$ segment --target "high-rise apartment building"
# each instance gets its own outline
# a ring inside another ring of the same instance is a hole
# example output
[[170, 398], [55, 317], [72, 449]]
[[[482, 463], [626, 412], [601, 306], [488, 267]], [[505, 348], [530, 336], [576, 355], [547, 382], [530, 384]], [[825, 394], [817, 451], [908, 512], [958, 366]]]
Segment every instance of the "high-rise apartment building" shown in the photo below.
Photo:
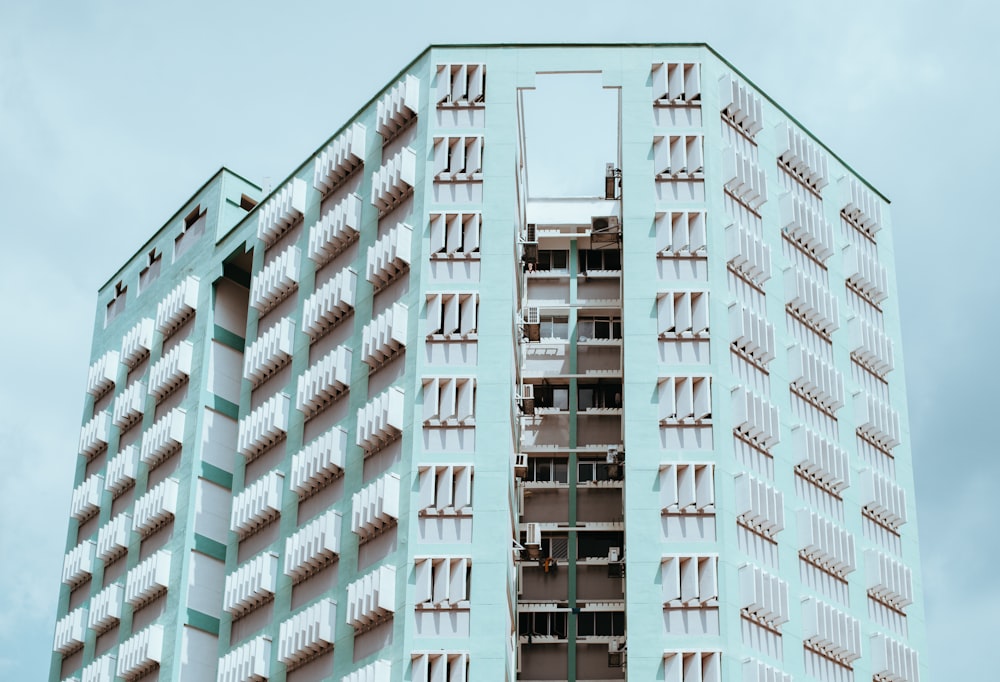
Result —
[[[888, 201], [706, 45], [596, 45], [592, 46], [444, 46], [424, 51], [269, 195], [225, 168], [203, 185], [100, 291], [50, 680], [429, 682], [622, 679], [673, 682], [918, 682], [924, 631]], [[568, 147], [597, 144], [574, 128], [581, 104], [570, 96], [543, 110], [529, 103], [534, 87], [579, 73], [612, 105], [597, 127], [610, 144], [606, 169], [541, 158], [527, 119], [545, 120]], [[549, 174], [592, 177], [595, 196], [536, 196], [527, 180]]]

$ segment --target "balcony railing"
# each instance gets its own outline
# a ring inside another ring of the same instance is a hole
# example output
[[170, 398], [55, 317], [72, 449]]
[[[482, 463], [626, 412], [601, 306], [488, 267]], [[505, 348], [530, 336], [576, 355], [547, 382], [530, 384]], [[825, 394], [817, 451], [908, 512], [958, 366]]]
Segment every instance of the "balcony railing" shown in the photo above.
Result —
[[100, 411], [87, 424], [82, 427], [79, 443], [79, 452], [89, 460], [106, 448], [110, 434], [111, 416], [106, 412]]
[[106, 564], [127, 552], [131, 538], [132, 526], [132, 515], [123, 512], [115, 516], [98, 531], [96, 556]]
[[296, 245], [290, 245], [278, 256], [252, 277], [249, 304], [263, 314], [275, 307], [297, 289], [300, 275], [300, 269], [301, 251]]
[[294, 583], [300, 581], [318, 571], [330, 563], [339, 555], [342, 523], [341, 514], [334, 510], [329, 510], [303, 527], [287, 538], [285, 546], [284, 573], [292, 578]]
[[279, 630], [277, 659], [289, 669], [296, 667], [321, 652], [332, 649], [335, 638], [336, 603], [330, 599], [322, 599], [281, 623]]
[[227, 576], [225, 583], [223, 605], [224, 610], [237, 617], [254, 609], [272, 599], [277, 586], [278, 556], [273, 552], [264, 552], [238, 567], [236, 571]]
[[95, 361], [90, 367], [88, 373], [87, 392], [96, 397], [103, 395], [107, 390], [113, 387], [117, 379], [119, 360], [119, 352], [111, 350], [107, 352]]
[[395, 609], [395, 592], [396, 570], [394, 566], [383, 565], [348, 585], [347, 623], [351, 625], [357, 630], [365, 630], [378, 624], [391, 617]]
[[295, 333], [295, 324], [291, 318], [285, 316], [278, 323], [271, 327], [253, 342], [246, 350], [244, 361], [244, 378], [248, 379], [254, 387], [258, 386], [289, 362], [293, 353]]
[[311, 295], [306, 299], [303, 309], [303, 331], [307, 333], [312, 340], [316, 340], [326, 331], [338, 323], [354, 310], [357, 282], [357, 273], [350, 268], [339, 271], [334, 277], [323, 284]]
[[172, 520], [177, 510], [179, 483], [177, 479], [169, 478], [161, 482], [136, 501], [134, 508], [133, 529], [145, 537]]
[[134, 484], [137, 473], [139, 454], [139, 449], [133, 443], [124, 448], [109, 461], [106, 472], [105, 488], [116, 496]]
[[283, 474], [275, 470], [270, 472], [253, 483], [243, 491], [234, 497], [231, 512], [231, 529], [241, 537], [245, 537], [268, 523], [280, 514], [284, 478]]
[[94, 474], [89, 477], [74, 490], [71, 502], [71, 516], [82, 522], [95, 514], [100, 508], [104, 487], [104, 477], [99, 474]]
[[149, 381], [149, 394], [155, 397], [158, 402], [175, 390], [188, 379], [192, 370], [193, 354], [193, 345], [188, 341], [182, 341], [164, 355], [150, 368]]
[[182, 447], [184, 435], [186, 412], [179, 408], [174, 408], [151, 426], [143, 435], [140, 450], [140, 459], [151, 469], [168, 458]]
[[170, 583], [171, 553], [165, 550], [160, 550], [143, 561], [130, 570], [127, 575], [124, 595], [125, 601], [135, 609], [154, 600], [162, 594], [167, 591]]
[[199, 291], [199, 281], [197, 277], [189, 276], [178, 284], [157, 306], [156, 321], [156, 329], [162, 333], [165, 338], [182, 326], [194, 313], [197, 307]]
[[361, 228], [361, 212], [362, 198], [356, 194], [349, 194], [322, 216], [311, 228], [309, 233], [308, 256], [318, 267], [330, 261], [357, 239]]
[[139, 380], [131, 384], [115, 398], [112, 413], [112, 421], [119, 429], [124, 430], [142, 418], [145, 406], [147, 392], [145, 384]]
[[347, 440], [347, 432], [343, 428], [334, 427], [293, 455], [289, 478], [290, 489], [302, 499], [324, 486], [327, 482], [343, 474], [346, 460]]
[[104, 632], [120, 620], [122, 612], [124, 590], [120, 584], [112, 583], [102, 590], [91, 600], [88, 627], [98, 633]]
[[269, 247], [273, 244], [299, 219], [305, 211], [306, 193], [307, 188], [305, 182], [297, 178], [293, 178], [267, 201], [259, 210], [257, 237]]
[[261, 635], [252, 639], [226, 654], [219, 660], [217, 682], [236, 682], [265, 681], [269, 679], [272, 644], [271, 638]]
[[154, 624], [139, 632], [121, 644], [118, 651], [117, 668], [117, 675], [129, 682], [136, 680], [154, 669], [162, 662], [164, 638], [164, 626], [160, 624]]
[[142, 360], [150, 354], [153, 344], [154, 321], [150, 318], [142, 318], [123, 336], [121, 350], [121, 361], [130, 368], [134, 368]]
[[314, 187], [321, 192], [326, 193], [333, 189], [345, 178], [364, 163], [366, 136], [366, 129], [364, 125], [359, 123], [354, 123], [342, 133], [335, 138], [316, 158], [314, 162]]
[[278, 393], [267, 400], [239, 422], [237, 451], [249, 460], [259, 455], [283, 438], [287, 432], [289, 415], [290, 401], [289, 396], [283, 393]]

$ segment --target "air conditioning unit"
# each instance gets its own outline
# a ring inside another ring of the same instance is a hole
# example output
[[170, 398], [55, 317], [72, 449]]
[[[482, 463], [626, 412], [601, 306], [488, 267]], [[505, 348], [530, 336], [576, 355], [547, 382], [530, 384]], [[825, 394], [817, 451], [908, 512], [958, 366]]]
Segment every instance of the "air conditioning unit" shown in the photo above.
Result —
[[540, 309], [536, 306], [526, 306], [523, 311], [524, 334], [530, 342], [536, 342], [540, 341]]
[[608, 562], [619, 562], [621, 559], [621, 552], [620, 547], [610, 547], [608, 553]]
[[539, 557], [541, 552], [541, 525], [538, 523], [527, 523], [525, 547], [527, 549], [529, 558], [535, 559]]
[[514, 476], [520, 478], [525, 478], [527, 475], [528, 455], [524, 453], [516, 453], [514, 461]]
[[524, 414], [530, 416], [535, 414], [535, 407], [534, 384], [523, 384], [521, 388], [521, 392], [518, 398], [518, 402], [521, 409]]
[[619, 668], [623, 667], [623, 661], [624, 651], [621, 643], [617, 640], [610, 640], [608, 643], [608, 668]]

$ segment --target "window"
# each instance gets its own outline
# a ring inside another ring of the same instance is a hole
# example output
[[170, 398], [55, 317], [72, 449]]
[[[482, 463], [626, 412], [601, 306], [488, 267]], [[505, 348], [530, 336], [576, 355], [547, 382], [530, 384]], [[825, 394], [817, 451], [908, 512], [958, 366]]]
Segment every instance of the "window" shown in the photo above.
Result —
[[482, 103], [485, 99], [485, 76], [486, 68], [484, 64], [442, 64], [437, 66], [438, 106], [445, 106], [460, 104]]
[[189, 249], [191, 244], [193, 244], [205, 231], [207, 220], [207, 209], [204, 209], [198, 204], [184, 219], [181, 233], [176, 237], [174, 245], [174, 259], [178, 258]]
[[545, 611], [537, 612], [520, 613], [518, 617], [518, 636], [543, 636], [563, 639], [567, 638], [567, 611]]
[[666, 514], [705, 513], [715, 513], [714, 464], [677, 463], [661, 465], [659, 472], [660, 497], [662, 513]]
[[476, 179], [481, 179], [483, 159], [483, 136], [449, 136], [435, 138], [434, 147], [434, 164], [435, 179], [439, 181], [472, 180], [474, 174], [480, 174]]
[[653, 65], [652, 70], [653, 96], [655, 105], [664, 105], [694, 103], [699, 103], [701, 98], [700, 63], [658, 63]]
[[241, 209], [248, 211], [252, 210], [258, 203], [257, 201], [245, 194], [241, 194], [240, 202], [239, 204]]
[[588, 611], [584, 610], [577, 615], [577, 634], [582, 637], [591, 636], [623, 636], [625, 632], [625, 614], [621, 611]]
[[140, 271], [139, 278], [139, 292], [140, 294], [159, 276], [162, 263], [162, 254], [158, 249], [154, 248], [148, 252], [146, 259], [146, 266]]
[[472, 563], [469, 557], [428, 557], [415, 560], [415, 601], [418, 608], [432, 608], [443, 609], [468, 608]]
[[668, 136], [655, 136], [653, 148], [654, 156], [654, 171], [658, 180], [691, 179], [704, 177], [703, 146], [703, 137], [698, 135], [672, 135]]
[[659, 335], [661, 339], [670, 338], [691, 338], [700, 337], [708, 332], [709, 326], [709, 319], [708, 292], [695, 292], [678, 291], [674, 292], [663, 292], [657, 295], [657, 318]]
[[473, 423], [475, 412], [475, 379], [466, 377], [444, 377], [440, 378], [425, 378], [423, 382], [424, 398], [423, 406], [424, 426], [463, 425]]
[[431, 257], [470, 257], [473, 253], [479, 253], [482, 215], [477, 213], [431, 213], [430, 218], [430, 229]]
[[120, 279], [115, 285], [114, 295], [107, 305], [105, 325], [109, 323], [125, 310], [127, 286]]
[[584, 410], [591, 408], [622, 408], [622, 385], [618, 382], [583, 385], [578, 386], [578, 410]]
[[568, 458], [530, 457], [528, 461], [527, 481], [538, 482], [543, 482], [568, 483]]
[[695, 254], [704, 255], [706, 248], [706, 220], [704, 212], [672, 212], [656, 214], [656, 232], [657, 250], [660, 255], [688, 255]]
[[612, 477], [609, 472], [609, 466], [605, 459], [596, 459], [592, 460], [582, 460], [578, 462], [578, 482], [583, 483], [602, 481], [619, 480], [615, 477]]
[[556, 270], [559, 271], [568, 271], [568, 250], [539, 250], [537, 262], [534, 267], [535, 270], [544, 271]]
[[477, 329], [478, 297], [476, 293], [443, 293], [441, 294], [428, 294], [426, 316], [428, 337], [436, 335], [442, 335], [447, 339], [458, 338], [473, 339]]
[[540, 337], [548, 339], [568, 339], [569, 335], [569, 324], [567, 316], [562, 316], [542, 315], [540, 318]]
[[621, 270], [621, 255], [617, 248], [610, 248], [606, 249], [584, 249], [579, 251], [579, 262], [580, 272], [585, 275], [589, 272], [594, 271], [617, 271]]
[[594, 317], [579, 317], [577, 325], [577, 335], [579, 341], [587, 341], [597, 339], [603, 340], [622, 339], [622, 333], [621, 318], [616, 316], [596, 316]]
[[469, 465], [448, 465], [444, 466], [420, 466], [419, 473], [418, 511], [421, 515], [455, 513], [468, 513], [471, 509], [473, 467]]
[[668, 556], [663, 558], [661, 565], [662, 591], [662, 600], [665, 608], [718, 606], [718, 557], [713, 555], [703, 556]]
[[661, 425], [698, 422], [711, 418], [711, 379], [707, 377], [669, 377], [659, 380], [659, 409]]
[[561, 385], [541, 384], [533, 385], [536, 408], [553, 408], [559, 410], [569, 410], [569, 391], [568, 386]]

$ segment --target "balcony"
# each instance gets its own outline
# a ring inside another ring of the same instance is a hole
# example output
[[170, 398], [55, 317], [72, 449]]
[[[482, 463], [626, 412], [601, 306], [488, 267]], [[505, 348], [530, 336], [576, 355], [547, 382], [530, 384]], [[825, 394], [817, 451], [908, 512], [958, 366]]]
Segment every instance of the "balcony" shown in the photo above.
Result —
[[323, 284], [305, 300], [302, 313], [303, 323], [303, 331], [314, 341], [353, 312], [357, 286], [357, 272], [348, 268], [338, 272], [334, 277]]
[[850, 224], [872, 240], [881, 228], [881, 205], [876, 195], [855, 178], [845, 175], [838, 183], [840, 192], [844, 202], [841, 214]]
[[104, 477], [99, 474], [94, 474], [89, 477], [74, 490], [71, 502], [71, 516], [81, 522], [89, 518], [99, 511], [104, 487]]
[[126, 602], [136, 609], [154, 600], [167, 591], [170, 584], [171, 552], [164, 550], [160, 550], [137, 565], [127, 573], [124, 597]]
[[352, 501], [352, 531], [360, 537], [361, 543], [377, 535], [398, 522], [400, 511], [400, 478], [398, 474], [391, 473], [385, 475], [353, 494]]
[[840, 327], [838, 299], [823, 285], [804, 273], [794, 268], [789, 268], [785, 273], [785, 299], [788, 312], [821, 335], [827, 336]]
[[116, 665], [117, 659], [115, 655], [110, 654], [106, 654], [94, 660], [91, 664], [82, 669], [81, 682], [108, 682], [115, 679]]
[[279, 630], [277, 659], [290, 670], [313, 658], [319, 654], [333, 648], [335, 637], [336, 603], [330, 599], [322, 599], [281, 623]]
[[279, 255], [271, 261], [252, 277], [250, 295], [250, 305], [263, 315], [275, 307], [297, 289], [300, 275], [300, 267], [301, 251], [296, 245], [290, 245]]
[[155, 328], [166, 338], [182, 326], [195, 312], [198, 304], [199, 286], [199, 281], [197, 277], [189, 276], [178, 284], [157, 306]]
[[278, 323], [271, 327], [249, 346], [245, 352], [243, 375], [256, 388], [290, 361], [294, 350], [295, 332], [295, 325], [292, 319], [284, 316]]
[[111, 459], [107, 465], [105, 487], [115, 497], [133, 485], [137, 474], [139, 450], [135, 445], [128, 445]]
[[277, 581], [278, 557], [275, 552], [263, 552], [244, 564], [225, 578], [223, 609], [237, 618], [273, 599]]
[[810, 206], [794, 193], [790, 192], [783, 195], [779, 201], [780, 224], [783, 234], [794, 242], [819, 263], [824, 263], [833, 253], [834, 240], [833, 227], [825, 219], [820, 211]]
[[354, 627], [356, 631], [364, 631], [376, 626], [392, 617], [395, 609], [395, 590], [396, 570], [394, 566], [383, 565], [348, 585], [348, 604], [347, 623]]
[[403, 429], [404, 405], [404, 391], [396, 387], [391, 387], [358, 410], [356, 444], [362, 447], [367, 455], [374, 453], [399, 436]]
[[323, 194], [329, 192], [364, 163], [366, 139], [366, 127], [359, 123], [353, 123], [330, 143], [316, 158], [314, 162], [314, 187]]
[[145, 537], [170, 522], [176, 514], [179, 489], [179, 483], [177, 479], [169, 478], [161, 482], [135, 502], [132, 528]]
[[90, 540], [85, 540], [71, 550], [65, 555], [62, 574], [62, 582], [74, 588], [88, 580], [93, 572], [96, 553], [96, 544]]
[[193, 345], [188, 341], [183, 341], [175, 346], [158, 360], [150, 369], [149, 378], [149, 393], [159, 402], [187, 381], [192, 371], [193, 353]]
[[408, 321], [408, 307], [396, 302], [363, 327], [362, 356], [360, 360], [371, 368], [376, 369], [405, 347], [407, 341]]
[[855, 420], [858, 435], [884, 451], [889, 452], [900, 443], [900, 432], [899, 415], [896, 411], [873, 396], [861, 392], [854, 395]]
[[873, 305], [878, 306], [888, 297], [889, 282], [887, 269], [883, 266], [871, 255], [852, 245], [845, 248], [844, 253], [844, 270], [848, 273], [847, 284]]
[[349, 387], [352, 362], [352, 350], [342, 344], [331, 351], [303, 373], [297, 381], [296, 396], [296, 408], [308, 417], [314, 415], [346, 393]]
[[861, 657], [861, 628], [858, 620], [820, 600], [810, 597], [802, 601], [803, 644], [807, 648], [850, 668], [853, 662]]
[[802, 458], [795, 466], [796, 472], [800, 474], [816, 485], [839, 497], [841, 492], [850, 485], [850, 470], [848, 453], [818, 434], [803, 426], [799, 426], [792, 430], [793, 450]]
[[106, 448], [109, 440], [111, 418], [107, 412], [100, 411], [87, 424], [82, 427], [79, 442], [79, 452], [89, 460]]
[[778, 490], [748, 473], [742, 472], [735, 477], [735, 511], [737, 515], [737, 523], [760, 535], [773, 540], [778, 533], [784, 529], [784, 515], [783, 494]]
[[419, 100], [420, 80], [414, 76], [408, 74], [396, 84], [377, 102], [377, 121], [376, 130], [383, 138], [383, 145], [402, 130], [411, 120], [416, 118], [419, 106]]
[[131, 515], [123, 512], [114, 517], [98, 531], [96, 557], [103, 561], [106, 565], [127, 552], [131, 537], [133, 519]]
[[56, 623], [53, 650], [65, 656], [81, 648], [85, 642], [88, 614], [88, 609], [80, 607], [71, 612]]
[[411, 195], [416, 181], [416, 155], [413, 149], [406, 147], [398, 152], [376, 171], [372, 175], [371, 203], [377, 208], [380, 218], [388, 213], [407, 197]]
[[334, 427], [293, 455], [289, 479], [290, 489], [297, 494], [300, 499], [304, 499], [324, 486], [330, 481], [343, 474], [346, 460], [347, 432], [343, 428]]
[[[373, 662], [344, 676], [340, 682], [391, 682], [392, 663], [388, 660], [381, 659]], [[464, 679], [453, 677], [451, 682], [465, 682]], [[410, 679], [418, 679], [414, 677]]]
[[279, 516], [281, 511], [282, 494], [284, 475], [277, 471], [271, 471], [234, 497], [231, 512], [231, 524], [230, 528], [242, 538], [249, 535]]
[[342, 517], [340, 513], [334, 510], [329, 510], [303, 527], [287, 538], [285, 545], [284, 573], [292, 578], [294, 584], [301, 581], [333, 562], [340, 554]]
[[753, 564], [744, 564], [738, 569], [741, 612], [753, 622], [772, 630], [778, 630], [782, 624], [789, 620], [789, 607], [788, 586], [786, 582]]
[[874, 679], [880, 682], [919, 682], [919, 668], [918, 653], [914, 650], [882, 633], [876, 633], [871, 636], [869, 645], [871, 664], [871, 669], [874, 675]]
[[362, 198], [356, 194], [349, 194], [325, 213], [310, 229], [307, 256], [319, 267], [331, 261], [357, 239], [361, 228]]
[[778, 155], [778, 162], [802, 183], [813, 191], [818, 193], [829, 183], [828, 162], [827, 154], [815, 143], [804, 134], [786, 122], [782, 122], [775, 128], [777, 148], [783, 150]]
[[798, 543], [800, 557], [825, 571], [845, 580], [847, 575], [857, 569], [854, 537], [848, 531], [808, 509], [800, 509], [797, 513]]
[[257, 237], [268, 247], [274, 244], [296, 221], [300, 219], [305, 211], [306, 195], [306, 183], [298, 178], [293, 178], [270, 198], [258, 211]]
[[772, 404], [766, 399], [743, 387], [737, 387], [731, 392], [734, 424], [734, 431], [757, 448], [768, 451], [780, 441], [780, 435], [779, 411], [777, 406]]
[[412, 250], [412, 228], [404, 223], [399, 223], [380, 238], [367, 250], [366, 267], [366, 279], [373, 284], [375, 291], [380, 290], [392, 282], [409, 268]]
[[897, 611], [901, 612], [909, 605], [913, 603], [913, 589], [912, 572], [908, 567], [874, 549], [870, 549], [865, 552], [866, 580], [866, 587], [869, 596]]
[[147, 392], [145, 384], [140, 381], [135, 381], [114, 399], [112, 413], [112, 421], [116, 427], [123, 431], [141, 419], [144, 412]]
[[794, 344], [788, 351], [790, 385], [795, 392], [829, 413], [835, 413], [844, 403], [844, 387], [843, 376], [827, 362], [800, 346]]
[[289, 396], [283, 393], [278, 393], [267, 400], [239, 422], [237, 451], [249, 460], [254, 459], [283, 438], [287, 432], [289, 415], [290, 401]]
[[121, 619], [124, 593], [121, 584], [113, 583], [101, 591], [91, 600], [88, 627], [96, 632], [101, 633], [109, 629]]
[[136, 680], [157, 668], [162, 661], [164, 637], [164, 625], [156, 624], [144, 629], [121, 644], [118, 651], [117, 668], [117, 675], [128, 682]]
[[905, 493], [903, 489], [891, 480], [870, 469], [865, 469], [860, 476], [860, 500], [863, 513], [895, 533], [907, 520]]
[[735, 223], [726, 228], [726, 256], [730, 267], [738, 274], [757, 285], [762, 286], [771, 276], [771, 256], [770, 247], [748, 229], [741, 224]]
[[121, 361], [131, 369], [137, 366], [151, 351], [153, 344], [154, 321], [150, 318], [142, 318], [123, 336], [121, 350]]
[[722, 172], [725, 188], [730, 195], [753, 212], [758, 212], [767, 199], [766, 177], [764, 171], [755, 160], [734, 147], [730, 147], [723, 151], [723, 165]]
[[867, 369], [883, 379], [894, 367], [893, 343], [884, 332], [857, 315], [849, 320], [851, 357]]
[[269, 679], [272, 644], [270, 637], [261, 635], [243, 644], [225, 655], [219, 660], [217, 682], [238, 682], [265, 681]]
[[151, 426], [143, 435], [140, 450], [140, 459], [151, 469], [167, 459], [182, 447], [184, 435], [186, 412], [179, 408], [174, 408]]
[[113, 387], [117, 379], [119, 363], [119, 352], [111, 350], [107, 352], [95, 361], [88, 369], [87, 392], [95, 397], [99, 397]]
[[732, 341], [732, 347], [739, 353], [757, 364], [766, 366], [774, 358], [775, 342], [773, 325], [764, 318], [756, 314], [748, 308], [738, 303], [729, 306], [729, 315], [730, 337]]
[[752, 88], [741, 82], [730, 73], [726, 73], [719, 80], [719, 87], [720, 107], [723, 117], [734, 125], [749, 138], [754, 138], [759, 131], [763, 129], [762, 98], [755, 93]]

